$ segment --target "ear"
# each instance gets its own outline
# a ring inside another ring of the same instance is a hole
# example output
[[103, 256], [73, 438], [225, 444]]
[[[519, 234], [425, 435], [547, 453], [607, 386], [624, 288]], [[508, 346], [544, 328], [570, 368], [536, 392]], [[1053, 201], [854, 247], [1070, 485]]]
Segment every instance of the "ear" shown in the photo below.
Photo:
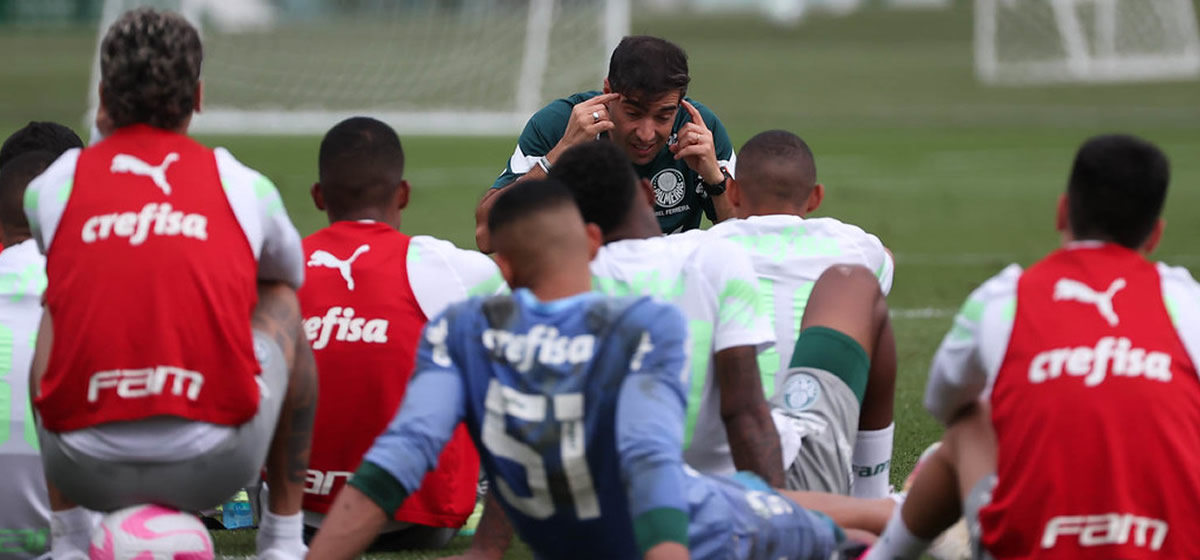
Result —
[[822, 183], [817, 183], [813, 188], [809, 195], [805, 205], [805, 215], [809, 214], [816, 211], [822, 203], [825, 195], [825, 189]]
[[1061, 233], [1067, 233], [1070, 227], [1067, 196], [1065, 193], [1060, 195], [1057, 204], [1055, 220], [1055, 230]]
[[654, 190], [649, 179], [643, 178], [640, 181], [640, 187], [650, 207], [654, 208], [656, 203]]
[[598, 225], [591, 223], [587, 223], [585, 226], [589, 244], [588, 260], [591, 261], [596, 257], [599, 249], [603, 244], [603, 233]]
[[398, 188], [397, 188], [395, 196], [396, 198], [394, 207], [400, 210], [405, 209], [409, 203], [411, 187], [407, 180], [402, 180]]
[[605, 78], [603, 84], [602, 93], [605, 94], [612, 93], [612, 92], [608, 78]]
[[203, 84], [203, 80], [198, 81], [195, 91], [195, 101], [193, 111], [195, 113], [201, 112], [203, 104], [204, 91]]
[[322, 212], [326, 211], [326, 205], [322, 195], [319, 182], [313, 184], [310, 190], [310, 195], [316, 208]]
[[1157, 221], [1149, 236], [1139, 249], [1144, 254], [1149, 254], [1156, 250], [1162, 238], [1166, 223], [1165, 219], [1160, 218]]
[[510, 288], [513, 289], [520, 287], [515, 278], [511, 264], [505, 256], [499, 253], [492, 256], [497, 265], [503, 278]]
[[727, 201], [731, 204], [735, 211], [735, 215], [738, 217], [743, 217], [740, 211], [741, 209], [741, 196], [742, 196], [740, 184], [732, 177], [727, 180], [727, 186], [725, 194]]

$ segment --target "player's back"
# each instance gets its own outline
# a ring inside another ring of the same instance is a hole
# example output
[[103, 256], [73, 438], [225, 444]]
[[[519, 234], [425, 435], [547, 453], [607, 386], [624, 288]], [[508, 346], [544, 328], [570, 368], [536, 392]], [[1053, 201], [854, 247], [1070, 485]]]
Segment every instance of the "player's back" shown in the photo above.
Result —
[[[450, 308], [443, 323], [431, 323], [426, 336], [432, 340], [445, 335], [452, 357], [462, 371], [466, 400], [465, 419], [473, 434], [492, 487], [520, 535], [541, 558], [639, 558], [618, 444], [617, 405], [623, 382], [646, 345], [645, 317], [663, 314], [663, 306], [646, 298], [608, 298], [591, 293], [549, 303], [538, 302], [528, 291], [519, 290], [510, 296], [498, 296]], [[438, 360], [435, 343], [434, 362]]]
[[49, 504], [30, 401], [28, 373], [33, 353], [33, 346], [42, 314], [41, 297], [46, 285], [45, 262], [32, 239], [6, 248], [0, 255], [0, 472], [4, 473], [0, 488], [0, 558], [34, 558], [46, 552], [49, 540]]
[[687, 319], [690, 338], [689, 355], [688, 406], [685, 430], [685, 460], [699, 471], [712, 474], [733, 474], [734, 467], [724, 424], [720, 416], [720, 395], [713, 377], [713, 355], [728, 348], [743, 346], [767, 347], [774, 342], [774, 336], [763, 314], [759, 313], [760, 303], [753, 266], [747, 253], [736, 244], [701, 230], [693, 230], [682, 234], [610, 242], [602, 247], [591, 264], [594, 287], [605, 294], [618, 296], [631, 295], [650, 296], [678, 307]]
[[[775, 377], [778, 384], [784, 380], [774, 374], [788, 369], [809, 296], [817, 280], [826, 269], [837, 264], [858, 264], [874, 271], [885, 295], [890, 291], [894, 269], [892, 259], [878, 238], [856, 226], [831, 218], [803, 218], [795, 215], [775, 214], [723, 221], [710, 229], [712, 233], [741, 245], [749, 254], [758, 277], [758, 286], [768, 318], [774, 329], [777, 345], [759, 355], [759, 366], [765, 378]], [[772, 392], [780, 387], [766, 387]]]
[[1019, 276], [1010, 335], [990, 396], [998, 446], [997, 484], [991, 503], [980, 512], [984, 543], [996, 557], [1046, 558], [1107, 557], [1135, 558], [1200, 557], [1200, 547], [1191, 536], [1200, 531], [1193, 505], [1200, 499], [1200, 474], [1186, 466], [1200, 461], [1200, 383], [1196, 368], [1200, 289], [1185, 273], [1152, 264], [1136, 252], [1114, 245], [1080, 244], [1054, 253]]

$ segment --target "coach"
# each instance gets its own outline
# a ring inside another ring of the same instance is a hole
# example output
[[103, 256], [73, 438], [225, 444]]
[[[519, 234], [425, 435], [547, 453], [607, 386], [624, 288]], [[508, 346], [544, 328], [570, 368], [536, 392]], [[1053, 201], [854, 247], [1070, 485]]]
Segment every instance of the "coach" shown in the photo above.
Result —
[[733, 211], [724, 194], [735, 160], [732, 144], [720, 120], [707, 107], [686, 97], [689, 80], [687, 56], [680, 47], [664, 39], [646, 36], [625, 37], [613, 52], [602, 92], [590, 91], [555, 100], [529, 118], [506, 168], [481, 200], [476, 213], [476, 240], [481, 251], [490, 252], [486, 229], [487, 217], [496, 196], [508, 185], [527, 179], [543, 179], [560, 154], [577, 143], [605, 137], [622, 147], [631, 158], [638, 176], [651, 182], [655, 196], [655, 210], [662, 232], [672, 233], [699, 228], [702, 213], [715, 223], [731, 216]]

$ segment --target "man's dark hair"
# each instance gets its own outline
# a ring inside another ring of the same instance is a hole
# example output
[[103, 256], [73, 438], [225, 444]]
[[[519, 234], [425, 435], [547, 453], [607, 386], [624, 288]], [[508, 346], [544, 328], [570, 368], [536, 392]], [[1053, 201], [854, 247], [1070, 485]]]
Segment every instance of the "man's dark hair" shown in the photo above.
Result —
[[8, 137], [0, 148], [0, 168], [13, 159], [22, 154], [33, 151], [47, 151], [56, 157], [68, 150], [74, 148], [82, 148], [84, 144], [78, 135], [68, 127], [57, 123], [45, 121], [31, 121], [24, 127], [18, 130]]
[[642, 101], [649, 101], [678, 90], [681, 96], [685, 96], [690, 80], [686, 53], [678, 46], [664, 39], [650, 36], [628, 36], [622, 39], [611, 55], [607, 79], [611, 91]]
[[125, 13], [109, 27], [100, 47], [101, 86], [101, 100], [114, 126], [118, 128], [139, 123], [169, 130], [177, 128], [185, 122], [196, 109], [196, 93], [199, 82], [203, 53], [200, 38], [195, 28], [179, 14], [146, 8], [138, 8]]
[[564, 207], [575, 207], [575, 201], [569, 190], [559, 181], [552, 179], [522, 181], [504, 189], [498, 197], [488, 215], [488, 230], [494, 234], [507, 226], [516, 223], [522, 219], [542, 211]]
[[12, 232], [27, 231], [29, 226], [24, 210], [23, 198], [26, 186], [57, 159], [57, 155], [49, 151], [28, 151], [13, 158], [0, 169], [0, 226], [8, 237]]
[[399, 137], [391, 127], [381, 121], [367, 117], [351, 117], [337, 124], [326, 133], [319, 147], [319, 188], [329, 211], [336, 215], [388, 204], [402, 181], [405, 163], [404, 151]]
[[1072, 234], [1076, 239], [1110, 241], [1135, 250], [1144, 243], [1154, 228], [1163, 208], [1170, 176], [1169, 163], [1164, 153], [1151, 143], [1131, 135], [1102, 135], [1090, 139], [1081, 146], [1076, 156], [1067, 189], [1069, 220]]
[[816, 183], [816, 167], [813, 153], [805, 141], [793, 133], [782, 130], [771, 130], [758, 134], [745, 143], [738, 153], [736, 172], [739, 184], [743, 185], [746, 195], [757, 200], [762, 196], [777, 200], [802, 201], [806, 199]]
[[624, 223], [640, 193], [637, 176], [628, 155], [612, 142], [599, 140], [578, 144], [565, 151], [552, 166], [549, 175], [563, 184], [575, 198], [585, 222], [594, 223], [606, 234]]

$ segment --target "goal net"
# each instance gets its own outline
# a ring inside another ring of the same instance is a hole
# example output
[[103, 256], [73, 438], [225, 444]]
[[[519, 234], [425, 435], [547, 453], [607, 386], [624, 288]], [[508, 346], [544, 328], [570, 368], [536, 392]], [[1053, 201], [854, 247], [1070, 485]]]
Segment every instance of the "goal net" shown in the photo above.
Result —
[[989, 84], [1014, 85], [1064, 82], [1115, 82], [1194, 78], [1200, 75], [1200, 49], [1193, 0], [975, 0], [975, 67], [979, 79]]
[[[204, 106], [191, 125], [194, 132], [245, 134], [321, 134], [344, 117], [366, 114], [390, 123], [403, 134], [508, 134], [518, 132], [529, 115], [550, 99], [587, 89], [598, 89], [606, 73], [609, 53], [629, 30], [629, 0], [106, 0], [101, 21], [100, 40], [112, 21], [131, 8], [144, 5], [179, 11], [200, 29], [204, 44]], [[98, 103], [99, 59], [93, 66], [89, 117]]]

